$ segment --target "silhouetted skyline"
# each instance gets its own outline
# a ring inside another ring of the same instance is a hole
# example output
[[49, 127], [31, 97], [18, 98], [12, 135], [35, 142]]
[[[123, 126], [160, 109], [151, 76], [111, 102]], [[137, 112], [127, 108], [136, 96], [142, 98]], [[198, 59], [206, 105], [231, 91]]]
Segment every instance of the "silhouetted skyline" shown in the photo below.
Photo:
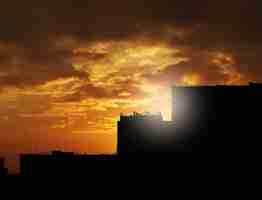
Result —
[[[71, 152], [54, 151], [49, 154], [20, 154], [20, 161], [21, 173], [22, 177], [75, 176], [87, 175], [92, 178], [109, 176], [109, 172], [117, 173], [117, 170], [123, 170], [127, 167], [148, 162], [171, 162], [179, 158], [179, 153], [196, 153], [200, 155], [213, 155], [225, 157], [232, 154], [240, 154], [246, 152], [256, 152], [258, 147], [254, 139], [260, 127], [260, 123], [257, 117], [261, 112], [262, 88], [262, 84], [254, 83], [248, 85], [234, 86], [217, 85], [215, 86], [178, 86], [174, 87], [172, 92], [173, 100], [172, 121], [164, 121], [161, 113], [152, 114], [148, 113], [141, 114], [136, 112], [130, 115], [121, 115], [117, 124], [118, 132], [118, 142], [117, 154], [113, 155], [104, 155], [78, 154]], [[4, 166], [4, 159], [0, 158], [0, 175], [4, 176], [7, 172]]]
[[55, 149], [67, 152], [78, 152], [82, 154], [115, 154], [117, 150], [117, 130], [116, 123], [119, 118], [119, 113], [144, 112], [161, 112], [164, 120], [171, 120], [171, 87], [180, 84], [188, 86], [205, 85], [244, 85], [250, 82], [262, 82], [262, 55], [262, 25], [262, 3], [258, 0], [202, 0], [198, 1], [186, 0], [115, 0], [111, 1], [99, 0], [34, 1], [30, 0], [25, 1], [10, 0], [1, 2], [0, 13], [1, 30], [0, 40], [0, 156], [5, 158], [5, 164], [11, 173], [18, 173], [19, 153], [30, 154], [48, 153]]
[[118, 123], [118, 154], [143, 153], [159, 153], [163, 152], [167, 153], [178, 152], [199, 152], [203, 154], [212, 152], [221, 154], [234, 152], [239, 153], [247, 150], [243, 147], [249, 147], [254, 137], [259, 129], [259, 116], [261, 112], [262, 92], [262, 84], [252, 83], [248, 85], [229, 86], [227, 85], [203, 86], [177, 86], [172, 88], [172, 122], [164, 122], [160, 116], [135, 114], [130, 116], [120, 116], [120, 120]]

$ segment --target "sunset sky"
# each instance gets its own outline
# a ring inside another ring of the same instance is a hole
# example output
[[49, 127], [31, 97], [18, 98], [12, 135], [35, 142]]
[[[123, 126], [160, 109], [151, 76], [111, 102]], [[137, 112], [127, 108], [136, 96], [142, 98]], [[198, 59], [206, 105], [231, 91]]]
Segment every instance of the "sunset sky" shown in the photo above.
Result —
[[8, 167], [13, 171], [17, 171], [17, 154], [22, 153], [48, 152], [55, 149], [85, 153], [116, 153], [116, 122], [120, 113], [140, 111], [162, 112], [165, 120], [170, 120], [170, 96], [171, 86], [178, 84], [188, 85], [209, 84], [244, 84], [250, 81], [262, 81], [262, 34], [262, 14], [260, 1], [234, 0], [200, 0], [196, 1], [188, 0], [158, 0], [104, 0], [22, 1], [7, 0], [1, 3], [0, 16], [0, 155], [8, 158]]

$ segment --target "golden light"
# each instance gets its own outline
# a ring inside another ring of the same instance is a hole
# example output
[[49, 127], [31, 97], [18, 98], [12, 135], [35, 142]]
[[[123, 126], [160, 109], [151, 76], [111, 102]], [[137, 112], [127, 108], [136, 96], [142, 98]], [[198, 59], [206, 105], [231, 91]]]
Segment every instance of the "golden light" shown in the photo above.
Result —
[[167, 90], [168, 91], [164, 91], [153, 97], [152, 102], [152, 111], [156, 113], [156, 112], [160, 112], [162, 115], [164, 120], [166, 121], [170, 121], [171, 119], [171, 91]]
[[194, 74], [189, 74], [184, 76], [182, 79], [182, 84], [194, 86], [200, 84], [201, 80], [200, 76], [197, 74], [192, 73]]
[[143, 90], [148, 92], [150, 95], [149, 97], [145, 99], [143, 103], [145, 107], [145, 111], [149, 111], [155, 113], [161, 113], [164, 120], [169, 121], [171, 120], [171, 115], [172, 105], [171, 100], [172, 102], [171, 92], [171, 88], [167, 87], [163, 87], [152, 85], [149, 84], [149, 85], [146, 84], [142, 86], [142, 88]]

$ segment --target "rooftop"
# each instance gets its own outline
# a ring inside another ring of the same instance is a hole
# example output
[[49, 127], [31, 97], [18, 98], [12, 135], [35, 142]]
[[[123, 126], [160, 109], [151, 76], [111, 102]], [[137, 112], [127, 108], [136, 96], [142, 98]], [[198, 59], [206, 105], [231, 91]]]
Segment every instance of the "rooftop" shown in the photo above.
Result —
[[245, 85], [197, 85], [193, 86], [183, 85], [176, 85], [173, 87], [189, 88], [236, 88], [251, 87], [262, 87], [262, 83], [253, 82], [249, 82], [249, 84]]
[[120, 117], [120, 121], [129, 121], [133, 120], [131, 121], [138, 120], [152, 120], [163, 121], [163, 118], [161, 113], [155, 113], [157, 114], [149, 113], [139, 113], [135, 112], [129, 115], [125, 115], [121, 114]]

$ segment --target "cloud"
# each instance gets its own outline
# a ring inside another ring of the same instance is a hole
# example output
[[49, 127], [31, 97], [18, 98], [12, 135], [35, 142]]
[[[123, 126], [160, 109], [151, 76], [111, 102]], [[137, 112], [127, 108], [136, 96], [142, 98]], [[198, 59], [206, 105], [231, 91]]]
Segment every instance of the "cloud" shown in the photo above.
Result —
[[72, 55], [68, 49], [61, 50], [50, 44], [43, 47], [33, 48], [25, 48], [19, 47], [15, 44], [3, 43], [0, 42], [0, 51], [5, 53], [0, 60], [0, 75], [0, 87], [16, 87], [20, 88], [27, 87], [31, 87], [43, 84], [49, 81], [55, 80], [61, 78], [77, 77], [84, 79], [88, 79], [88, 74], [77, 70], [70, 64], [67, 60], [71, 59]]
[[[176, 49], [183, 48], [190, 48], [194, 51], [216, 51], [229, 53], [234, 56], [236, 70], [243, 74], [249, 79], [259, 80], [260, 65], [259, 60], [261, 49], [261, 29], [260, 22], [262, 18], [260, 10], [262, 4], [258, 1], [247, 2], [242, 0], [223, 1], [213, 1], [203, 0], [195, 2], [189, 1], [140, 1], [136, 0], [124, 1], [116, 0], [108, 2], [99, 0], [77, 1], [78, 2], [68, 1], [61, 3], [51, 1], [39, 2], [26, 1], [22, 3], [10, 0], [1, 6], [0, 18], [3, 28], [0, 34], [0, 38], [5, 54], [0, 57], [1, 73], [1, 85], [19, 86], [41, 84], [47, 81], [73, 76], [84, 77], [85, 73], [79, 70], [79, 64], [85, 65], [86, 69], [95, 68], [100, 75], [104, 72], [113, 73], [120, 64], [116, 62], [122, 62], [123, 68], [127, 68], [131, 71], [132, 64], [137, 66], [142, 64], [144, 68], [139, 70], [146, 70], [145, 64], [150, 65], [148, 58], [153, 51], [160, 54], [165, 50], [160, 46], [156, 47], [152, 45], [151, 49], [140, 49], [142, 41], [151, 42], [166, 41]], [[125, 62], [122, 58], [130, 60], [137, 54], [141, 56], [141, 61], [133, 63]], [[156, 60], [149, 59], [157, 65], [161, 68], [160, 57]], [[129, 50], [135, 51], [127, 55]], [[162, 54], [163, 60], [168, 59]], [[107, 55], [110, 49], [110, 56]], [[74, 67], [70, 66], [73, 62]]]
[[161, 83], [165, 85], [169, 86], [177, 84], [186, 84], [191, 82], [193, 84], [230, 84], [239, 84], [247, 82], [246, 76], [240, 72], [236, 66], [235, 58], [231, 54], [227, 54], [223, 52], [215, 51], [186, 51], [184, 52], [189, 59], [186, 61], [181, 62], [177, 64], [169, 65], [166, 69], [159, 73], [154, 75], [150, 74], [145, 74], [145, 78], [154, 83]]
[[[8, 129], [3, 127], [1, 132], [14, 133], [3, 135], [0, 140], [4, 146], [12, 142], [16, 149], [22, 150], [29, 149], [33, 140], [47, 152], [51, 146], [57, 148], [56, 144], [64, 143], [60, 138], [67, 138], [67, 147], [75, 144], [82, 146], [75, 149], [83, 151], [113, 151], [115, 137], [103, 135], [96, 141], [91, 133], [113, 133], [116, 120], [120, 112], [145, 111], [153, 111], [162, 110], [165, 116], [168, 116], [170, 97], [169, 88], [175, 84], [241, 84], [250, 81], [262, 81], [261, 54], [262, 50], [261, 1], [257, 0], [250, 1], [242, 0], [200, 0], [196, 1], [188, 0], [115, 0], [109, 1], [99, 0], [35, 1], [31, 0], [21, 1], [9, 0], [1, 3], [0, 14], [1, 29], [0, 36], [0, 117], [1, 128], [6, 124], [11, 124]], [[65, 123], [60, 119], [70, 114], [70, 131], [65, 129]], [[90, 133], [87, 138], [74, 133], [84, 132]], [[108, 145], [101, 146], [101, 140]], [[82, 117], [73, 117], [76, 113]], [[77, 143], [72, 141], [77, 137]]]

